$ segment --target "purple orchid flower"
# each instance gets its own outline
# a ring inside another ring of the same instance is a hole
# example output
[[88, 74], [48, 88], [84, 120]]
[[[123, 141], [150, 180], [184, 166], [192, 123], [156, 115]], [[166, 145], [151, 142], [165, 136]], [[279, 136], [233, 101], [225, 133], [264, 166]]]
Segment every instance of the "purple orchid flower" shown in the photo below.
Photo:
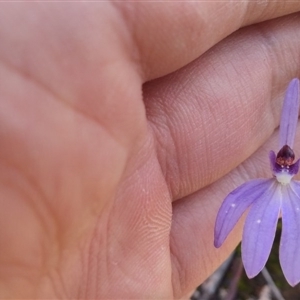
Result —
[[247, 275], [250, 279], [255, 276], [263, 269], [270, 254], [275, 235], [278, 218], [281, 214], [282, 220], [282, 232], [281, 236], [279, 257], [281, 266], [284, 274], [289, 284], [293, 286], [300, 282], [300, 181], [291, 180], [293, 176], [298, 173], [299, 167], [299, 160], [293, 163], [295, 156], [292, 148], [294, 144], [294, 140], [298, 121], [299, 101], [299, 79], [293, 79], [289, 84], [284, 101], [280, 125], [280, 150], [276, 156], [273, 150], [269, 156], [273, 178], [269, 179], [255, 179], [243, 184], [228, 195], [225, 199], [218, 213], [215, 226], [215, 234], [214, 244], [218, 249], [223, 243], [239, 219], [249, 206], [251, 206], [244, 225], [242, 240], [242, 258]]

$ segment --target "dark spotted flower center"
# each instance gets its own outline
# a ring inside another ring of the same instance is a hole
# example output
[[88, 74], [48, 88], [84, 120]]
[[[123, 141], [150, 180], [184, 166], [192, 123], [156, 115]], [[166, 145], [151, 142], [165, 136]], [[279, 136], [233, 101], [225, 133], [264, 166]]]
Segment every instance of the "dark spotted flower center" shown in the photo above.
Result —
[[276, 159], [276, 163], [281, 166], [283, 167], [287, 166], [291, 166], [292, 165], [295, 158], [295, 156], [294, 152], [288, 145], [284, 145], [278, 153]]

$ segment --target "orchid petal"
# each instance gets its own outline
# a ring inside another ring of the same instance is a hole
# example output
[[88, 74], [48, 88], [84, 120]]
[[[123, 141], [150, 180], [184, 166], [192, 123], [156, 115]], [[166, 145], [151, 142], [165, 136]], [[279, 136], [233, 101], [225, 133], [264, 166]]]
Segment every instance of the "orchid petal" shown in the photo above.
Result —
[[289, 171], [290, 174], [292, 175], [296, 175], [298, 173], [299, 169], [300, 159], [298, 159], [294, 164], [290, 166]]
[[275, 235], [276, 227], [281, 206], [282, 195], [281, 194], [281, 186], [275, 182], [271, 185], [269, 185], [263, 197], [254, 203], [250, 209], [244, 227], [242, 241], [242, 258], [247, 276], [251, 278], [257, 275], [261, 271], [265, 264], [270, 253]]
[[227, 196], [223, 202], [221, 207], [218, 213], [215, 225], [214, 236], [214, 244], [217, 248], [221, 246], [237, 222], [248, 207], [256, 200], [264, 196], [274, 181], [274, 179], [256, 179], [245, 183], [236, 189]]
[[299, 103], [299, 81], [296, 77], [290, 83], [287, 89], [283, 105], [281, 117], [280, 128], [280, 150], [285, 144], [293, 148], [296, 129], [298, 121]]
[[269, 153], [269, 156], [270, 166], [273, 173], [276, 169], [276, 156], [275, 152], [271, 150]]
[[300, 182], [292, 181], [289, 186], [283, 187], [282, 219], [282, 232], [280, 244], [280, 249], [279, 253], [280, 263], [284, 274], [289, 284], [293, 286], [300, 282], [300, 214]]

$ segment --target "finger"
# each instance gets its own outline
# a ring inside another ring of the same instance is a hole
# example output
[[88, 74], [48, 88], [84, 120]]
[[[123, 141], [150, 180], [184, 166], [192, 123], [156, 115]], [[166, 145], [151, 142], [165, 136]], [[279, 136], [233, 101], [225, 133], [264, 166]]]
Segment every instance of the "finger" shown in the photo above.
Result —
[[269, 142], [241, 165], [223, 178], [206, 188], [174, 203], [173, 206], [173, 220], [171, 234], [171, 247], [173, 263], [173, 279], [174, 293], [179, 296], [194, 288], [205, 280], [231, 253], [241, 240], [242, 230], [242, 226], [245, 216], [239, 221], [227, 238], [222, 247], [218, 249], [214, 247], [214, 225], [217, 212], [224, 198], [235, 188], [251, 179], [271, 176], [271, 171], [269, 172], [268, 150], [277, 143], [277, 134], [275, 134], [271, 142]]
[[144, 72], [145, 79], [152, 79], [169, 73], [179, 68], [192, 61], [221, 40], [243, 26], [274, 18], [295, 12], [300, 9], [300, 3], [289, 1], [250, 1], [235, 2], [227, 1], [222, 2], [218, 1], [180, 2], [173, 3], [169, 2], [155, 3], [144, 2], [124, 5], [124, 3], [120, 3], [114, 4], [120, 9], [136, 43], [139, 52], [141, 65]]
[[5, 66], [18, 73], [56, 98], [102, 127], [114, 139], [123, 147], [131, 148], [138, 136], [145, 133], [145, 118], [141, 92], [141, 80], [135, 66], [130, 58], [133, 48], [128, 32], [120, 15], [112, 5], [108, 2], [90, 4], [78, 3], [32, 3], [2, 3], [0, 13], [0, 39], [3, 46], [0, 50], [0, 60]]
[[[0, 50], [1, 59], [55, 93], [66, 102], [82, 110], [99, 121], [120, 139], [124, 138], [124, 130], [132, 127], [132, 120], [142, 128], [143, 115], [138, 108], [141, 100], [140, 86], [142, 79], [147, 80], [172, 72], [196, 58], [216, 43], [242, 26], [298, 11], [300, 7], [300, 3], [288, 1], [270, 1], [259, 2], [251, 0], [240, 2], [148, 3], [127, 3], [104, 2], [91, 5], [76, 2], [71, 6], [67, 3], [54, 3], [40, 4], [34, 3], [2, 4], [0, 14], [0, 38], [4, 46]], [[113, 114], [117, 117], [112, 124], [107, 116]], [[99, 101], [100, 93], [104, 101]], [[117, 103], [120, 110], [114, 109]], [[133, 144], [131, 138], [127, 144]]]
[[248, 157], [265, 142], [278, 124], [283, 94], [289, 80], [300, 75], [299, 67], [300, 59], [300, 33], [298, 29], [300, 25], [299, 13], [272, 21], [242, 29], [219, 44], [197, 60], [175, 73], [145, 85], [144, 92], [148, 119], [157, 141], [157, 151], [161, 166], [174, 199], [180, 198], [194, 192], [216, 180], [231, 170]]

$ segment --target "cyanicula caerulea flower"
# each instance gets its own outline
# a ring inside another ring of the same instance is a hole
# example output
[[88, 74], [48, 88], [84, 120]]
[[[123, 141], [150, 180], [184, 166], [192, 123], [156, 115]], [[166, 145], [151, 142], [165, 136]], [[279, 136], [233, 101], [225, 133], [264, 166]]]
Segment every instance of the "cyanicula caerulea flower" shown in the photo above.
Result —
[[250, 207], [244, 226], [242, 240], [242, 258], [246, 272], [249, 278], [256, 276], [263, 268], [269, 256], [271, 250], [275, 235], [278, 218], [282, 216], [282, 229], [279, 256], [281, 266], [284, 274], [289, 284], [293, 286], [300, 282], [300, 181], [291, 180], [293, 176], [298, 173], [299, 167], [299, 160], [293, 163], [295, 157], [293, 149], [295, 134], [298, 121], [299, 101], [299, 79], [293, 79], [289, 84], [284, 101], [281, 118], [280, 127], [280, 140], [279, 151], [277, 155], [272, 150], [269, 156], [273, 178], [269, 179], [254, 179], [242, 185], [229, 194], [225, 199], [218, 213], [215, 226], [215, 235], [214, 244], [216, 248], [220, 247], [244, 212]]

